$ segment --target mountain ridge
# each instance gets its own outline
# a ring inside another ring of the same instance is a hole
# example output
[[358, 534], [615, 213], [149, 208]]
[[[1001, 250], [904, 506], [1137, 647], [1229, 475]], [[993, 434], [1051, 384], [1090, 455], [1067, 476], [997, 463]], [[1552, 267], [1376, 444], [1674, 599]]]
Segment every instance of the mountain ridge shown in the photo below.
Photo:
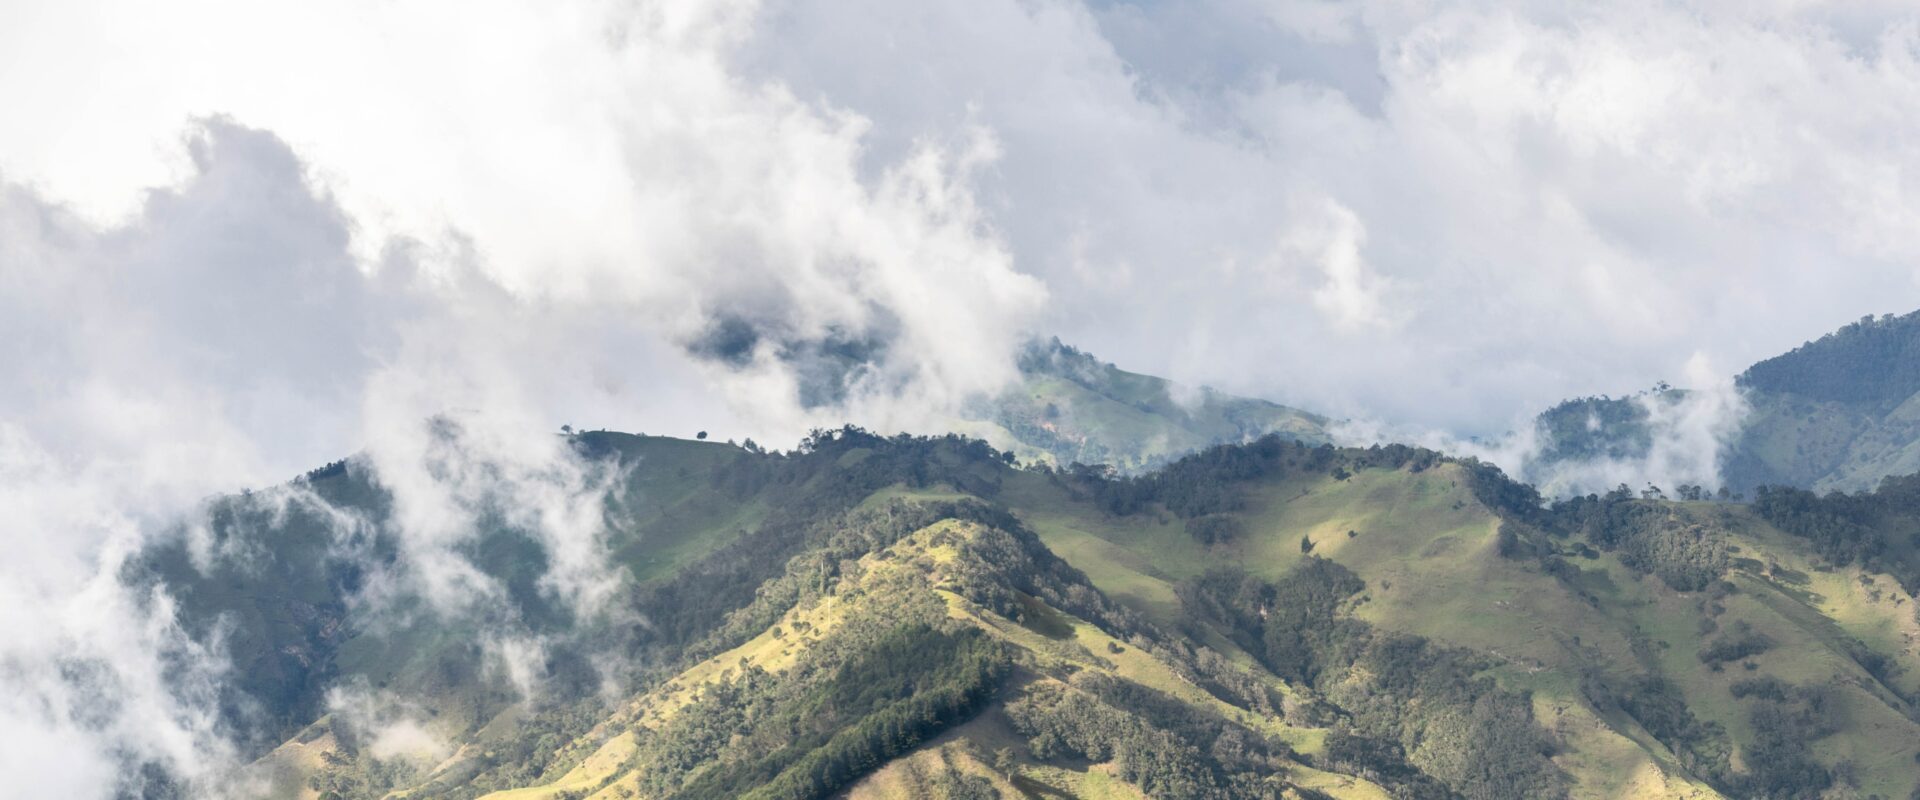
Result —
[[[235, 665], [217, 703], [260, 797], [617, 800], [637, 798], [1115, 798], [1894, 797], [1920, 790], [1920, 489], [1920, 474], [1847, 495], [1779, 483], [1736, 495], [1692, 486], [1551, 498], [1489, 464], [1410, 446], [1333, 447], [1323, 416], [1125, 372], [1055, 340], [1027, 351], [1017, 387], [968, 411], [1002, 446], [961, 434], [881, 436], [855, 427], [816, 431], [792, 451], [604, 431], [565, 431], [566, 459], [600, 483], [591, 564], [560, 552], [512, 492], [465, 491], [466, 539], [422, 554], [376, 466], [360, 457], [325, 465], [283, 486], [211, 500], [203, 528], [184, 527], [147, 548], [127, 569], [134, 584], [172, 598], [182, 630]], [[1833, 384], [1902, 352], [1920, 329], [1920, 315], [1865, 321], [1743, 373], [1740, 386], [1760, 409], [1845, 408], [1883, 432], [1906, 403], [1898, 374], [1852, 395]], [[1572, 400], [1541, 415], [1544, 453], [1568, 461], [1636, 458], [1653, 445], [1655, 404], [1686, 402], [1688, 393], [1665, 386], [1637, 397]], [[421, 574], [423, 559], [450, 559], [479, 589], [448, 603]], [[559, 581], [564, 566], [612, 581], [604, 604], [586, 603]], [[1837, 350], [1867, 353], [1849, 369], [1799, 369]], [[134, 796], [189, 796], [163, 776], [129, 788]], [[461, 429], [435, 427], [457, 458]], [[1761, 415], [1741, 436], [1780, 430]]]
[[[1550, 504], [1490, 466], [1409, 447], [1332, 448], [1272, 437], [1209, 449], [1133, 478], [1090, 469], [1015, 468], [1007, 453], [962, 437], [883, 437], [843, 428], [784, 455], [702, 442], [591, 432], [570, 437], [581, 457], [631, 462], [619, 508], [646, 509], [645, 519], [612, 519], [625, 578], [619, 613], [596, 622], [551, 613], [520, 557], [485, 560], [524, 534], [494, 530], [475, 551], [483, 570], [532, 589], [504, 595], [513, 612], [481, 625], [546, 637], [538, 690], [523, 697], [488, 662], [471, 621], [384, 628], [359, 621], [348, 572], [283, 545], [314, 535], [296, 509], [276, 525], [243, 512], [268, 492], [234, 499], [221, 536], [252, 537], [279, 562], [201, 576], [185, 561], [150, 560], [190, 620], [262, 607], [227, 643], [272, 662], [321, 667], [244, 672], [362, 693], [451, 749], [415, 756], [383, 743], [406, 724], [367, 717], [326, 694], [255, 686], [253, 702], [286, 712], [254, 748], [279, 797], [908, 797], [1246, 797], [1750, 796], [1755, 783], [1815, 792], [1850, 783], [1889, 797], [1920, 784], [1912, 753], [1881, 753], [1880, 729], [1915, 733], [1911, 592], [1868, 567], [1907, 563], [1840, 547], [1920, 508], [1897, 496], [1850, 528], [1821, 528], [1821, 497], [1769, 497], [1767, 506], [1615, 496]], [[353, 503], [376, 476], [354, 461], [294, 488]], [[894, 677], [941, 665], [906, 689], [862, 693]], [[283, 623], [301, 603], [319, 611], [307, 627]], [[810, 740], [810, 718], [842, 720]], [[393, 535], [371, 511], [373, 539]], [[941, 652], [928, 666], [903, 655]]]

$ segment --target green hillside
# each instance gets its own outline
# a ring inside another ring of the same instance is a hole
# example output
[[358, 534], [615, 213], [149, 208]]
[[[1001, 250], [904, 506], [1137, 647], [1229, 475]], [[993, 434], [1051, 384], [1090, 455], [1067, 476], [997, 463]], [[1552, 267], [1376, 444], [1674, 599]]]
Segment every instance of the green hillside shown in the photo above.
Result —
[[[1867, 317], [1784, 354], [1759, 362], [1735, 378], [1749, 409], [1721, 454], [1721, 481], [1738, 492], [1766, 485], [1783, 485], [1827, 491], [1860, 491], [1875, 488], [1884, 477], [1920, 472], [1920, 311], [1903, 316]], [[1644, 457], [1652, 444], [1648, 407], [1679, 403], [1687, 392], [1663, 387], [1631, 398], [1586, 398], [1566, 402], [1541, 414], [1535, 425], [1543, 446], [1540, 455], [1542, 473], [1560, 463], [1599, 458], [1629, 459]]]
[[1783, 484], [1825, 490], [1855, 491], [1874, 488], [1883, 477], [1920, 472], [1920, 311], [1902, 316], [1868, 317], [1783, 355], [1757, 363], [1737, 378], [1754, 409], [1727, 466], [1729, 477], [1740, 485]]
[[[1015, 469], [1008, 454], [962, 437], [879, 437], [850, 429], [819, 434], [794, 454], [602, 432], [572, 438], [581, 458], [617, 467], [625, 482], [608, 506], [610, 546], [625, 576], [615, 612], [577, 620], [538, 587], [541, 552], [506, 523], [481, 538], [474, 562], [515, 589], [496, 607], [451, 622], [428, 614], [374, 614], [363, 600], [396, 547], [374, 476], [352, 461], [275, 491], [219, 500], [214, 532], [227, 546], [255, 554], [247, 569], [201, 571], [184, 544], [153, 552], [142, 575], [176, 592], [188, 627], [222, 634], [244, 676], [228, 705], [259, 759], [252, 770], [279, 797], [541, 798], [1734, 797], [1906, 797], [1920, 785], [1912, 529], [1920, 522], [1920, 493], [1895, 488], [1859, 499], [1770, 492], [1751, 504], [1590, 497], [1551, 505], [1488, 466], [1412, 448], [1333, 449], [1274, 436], [1207, 450], [1136, 478], [1117, 478], [1095, 469]], [[354, 687], [409, 717], [435, 746], [398, 747], [392, 733], [325, 700], [338, 687]], [[512, 634], [544, 642], [539, 688], [528, 697], [488, 661], [487, 642]], [[317, 499], [360, 516], [351, 534], [323, 529]]]
[[1023, 461], [1039, 461], [1057, 466], [1106, 464], [1124, 473], [1139, 473], [1211, 445], [1243, 443], [1273, 433], [1315, 444], [1330, 442], [1327, 418], [1262, 400], [1237, 397], [1206, 387], [1186, 387], [1158, 377], [1127, 372], [1056, 340], [1030, 345], [1019, 359], [1021, 381], [998, 396], [972, 404], [955, 428], [1012, 450]]

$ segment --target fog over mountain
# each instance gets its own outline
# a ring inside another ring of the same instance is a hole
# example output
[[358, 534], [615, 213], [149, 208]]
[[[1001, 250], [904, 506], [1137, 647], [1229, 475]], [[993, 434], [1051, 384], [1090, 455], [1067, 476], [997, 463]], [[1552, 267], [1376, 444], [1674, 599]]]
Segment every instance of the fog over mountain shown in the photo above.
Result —
[[[325, 553], [365, 556], [354, 509], [280, 484], [350, 454], [377, 478], [392, 567], [354, 595], [371, 619], [444, 619], [487, 629], [486, 662], [529, 688], [551, 638], [517, 611], [516, 586], [482, 564], [479, 529], [504, 516], [545, 554], [534, 590], [581, 619], [620, 622], [605, 505], [627, 477], [553, 434], [562, 425], [794, 445], [813, 427], [979, 434], [1027, 459], [1102, 458], [1142, 470], [1193, 446], [1280, 431], [1315, 442], [1409, 442], [1485, 458], [1551, 490], [1720, 482], [1723, 450], [1751, 411], [1732, 376], [1863, 316], [1920, 309], [1920, 18], [1907, 3], [1641, 2], [1586, 9], [1543, 3], [974, 1], [946, 3], [701, 0], [134, 4], [0, 2], [0, 461], [0, 749], [0, 770], [24, 796], [107, 796], [149, 770], [225, 786], [243, 755], [220, 698], [235, 669], [205, 634], [182, 627], [169, 593], [122, 580], [149, 544], [176, 540], [205, 569], [258, 555], [215, 534], [207, 498], [252, 489], [281, 513], [326, 517]], [[1629, 394], [1667, 380], [1688, 393], [1644, 405], [1653, 438], [1625, 457], [1549, 464], [1533, 416], [1567, 398]], [[1119, 369], [1041, 392], [1025, 355], [1054, 336]], [[1179, 419], [1152, 447], [1101, 431]], [[328, 702], [348, 715], [387, 705], [346, 688]], [[1867, 473], [1911, 458], [1890, 446], [1859, 458]]]

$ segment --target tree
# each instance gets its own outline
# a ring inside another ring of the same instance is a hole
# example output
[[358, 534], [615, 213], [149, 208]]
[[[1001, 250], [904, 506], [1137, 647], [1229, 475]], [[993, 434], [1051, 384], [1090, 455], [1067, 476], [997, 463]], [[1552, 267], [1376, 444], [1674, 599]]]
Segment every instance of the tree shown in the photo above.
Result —
[[1314, 544], [1311, 539], [1310, 535], [1303, 535], [1300, 545], [1301, 551], [1303, 553], [1311, 553], [1314, 548]]
[[704, 440], [708, 438], [708, 433], [704, 430], [697, 432], [696, 437], [697, 440]]
[[1005, 775], [1012, 775], [1018, 767], [1017, 759], [1012, 749], [1008, 747], [1002, 747], [995, 752], [993, 760], [995, 769]]

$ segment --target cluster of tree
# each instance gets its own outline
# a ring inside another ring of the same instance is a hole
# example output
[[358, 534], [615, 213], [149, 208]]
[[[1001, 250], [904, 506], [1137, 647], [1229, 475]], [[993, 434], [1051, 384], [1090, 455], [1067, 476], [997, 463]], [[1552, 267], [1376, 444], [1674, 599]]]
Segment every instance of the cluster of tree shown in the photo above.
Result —
[[[323, 766], [309, 777], [308, 787], [316, 793], [318, 800], [354, 800], [383, 797], [391, 791], [409, 785], [421, 774], [421, 765], [406, 758], [376, 760], [354, 749], [324, 752], [320, 759]], [[157, 797], [154, 793], [144, 792], [125, 796], [147, 798]]]
[[[695, 756], [703, 767], [678, 787], [661, 780], [667, 773], [650, 772], [647, 785], [663, 790], [648, 796], [676, 798], [751, 798], [755, 800], [808, 800], [826, 796], [910, 749], [926, 738], [970, 717], [994, 692], [1009, 669], [1008, 655], [999, 643], [972, 629], [944, 630], [921, 622], [892, 629], [830, 670], [813, 669], [788, 678], [758, 681], [753, 697], [726, 697], [729, 708], [716, 711], [720, 716], [736, 720], [726, 741], [705, 740]], [[717, 713], [711, 705], [693, 714]]]
[[1502, 690], [1481, 674], [1489, 664], [1466, 651], [1438, 646], [1419, 637], [1383, 632], [1340, 612], [1347, 599], [1365, 587], [1358, 577], [1332, 561], [1310, 556], [1280, 580], [1268, 582], [1234, 571], [1216, 570], [1177, 588], [1188, 610], [1227, 631], [1273, 673], [1323, 694], [1343, 720], [1345, 737], [1328, 766], [1376, 778], [1399, 796], [1488, 798], [1564, 796], [1566, 779], [1550, 761], [1556, 744], [1533, 720], [1527, 696]]
[[1751, 678], [1734, 683], [1729, 689], [1734, 698], [1748, 701], [1747, 717], [1752, 736], [1741, 753], [1745, 771], [1735, 772], [1731, 765], [1731, 744], [1725, 729], [1717, 723], [1702, 722], [1690, 711], [1677, 685], [1657, 674], [1640, 675], [1616, 686], [1591, 673], [1581, 685], [1588, 700], [1601, 709], [1620, 708], [1675, 753], [1683, 767], [1729, 796], [1813, 800], [1833, 784], [1833, 774], [1814, 760], [1810, 744], [1836, 731], [1839, 710], [1828, 689], [1791, 685], [1772, 677]]
[[1725, 534], [1713, 527], [1690, 521], [1666, 505], [1634, 499], [1624, 487], [1607, 494], [1572, 498], [1554, 504], [1547, 530], [1581, 534], [1586, 541], [1604, 551], [1616, 552], [1624, 565], [1642, 574], [1652, 574], [1677, 591], [1701, 591], [1720, 579], [1731, 565]]
[[1653, 673], [1637, 675], [1616, 686], [1596, 672], [1589, 672], [1582, 680], [1582, 693], [1594, 707], [1603, 710], [1617, 708], [1626, 713], [1675, 754], [1682, 766], [1690, 772], [1725, 785], [1730, 768], [1731, 744], [1724, 727], [1715, 722], [1704, 722], [1693, 714], [1678, 686], [1663, 676]]
[[1900, 316], [1866, 317], [1782, 355], [1758, 362], [1736, 380], [1740, 386], [1771, 392], [1789, 393], [1817, 400], [1877, 404], [1898, 403], [1920, 390], [1920, 312]]
[[337, 504], [371, 496], [364, 478], [341, 469], [298, 489], [281, 488], [215, 499], [207, 505], [203, 531], [210, 539], [213, 557], [202, 561], [183, 527], [153, 541], [123, 568], [122, 576], [130, 585], [165, 591], [178, 606], [171, 614], [187, 635], [232, 660], [232, 678], [218, 682], [222, 724], [243, 753], [262, 754], [322, 714], [327, 687], [339, 676], [334, 654], [349, 632], [345, 624], [351, 594], [359, 589], [367, 562], [376, 566], [394, 555], [394, 541], [362, 531], [343, 531], [312, 498]]
[[1225, 514], [1211, 514], [1186, 520], [1185, 527], [1189, 535], [1204, 544], [1211, 545], [1228, 543], [1238, 539], [1244, 531], [1244, 525], [1238, 517]]
[[1920, 553], [1916, 553], [1916, 540], [1920, 538], [1920, 475], [1889, 477], [1873, 492], [1817, 494], [1797, 488], [1773, 486], [1756, 489], [1754, 507], [1759, 514], [1781, 530], [1807, 540], [1822, 557], [1837, 565], [1858, 564], [1868, 570], [1892, 575], [1909, 593], [1920, 591]]
[[1638, 458], [1651, 448], [1652, 436], [1647, 406], [1635, 398], [1617, 398], [1594, 396], [1565, 401], [1541, 413], [1534, 422], [1541, 447], [1539, 457], [1548, 462]]
[[1337, 721], [1327, 734], [1320, 759], [1323, 766], [1366, 779], [1380, 785], [1394, 788], [1397, 796], [1417, 800], [1449, 800], [1456, 795], [1435, 778], [1412, 766], [1397, 739], [1392, 737], [1372, 737], [1360, 734], [1345, 719]]
[[1113, 367], [1110, 363], [1102, 362], [1091, 354], [1062, 342], [1056, 337], [1051, 337], [1048, 341], [1032, 340], [1023, 347], [1017, 358], [1017, 365], [1022, 373], [1032, 375], [1049, 375], [1066, 378], [1082, 384], [1097, 382], [1102, 372]]
[[1262, 663], [1276, 675], [1296, 685], [1314, 685], [1322, 668], [1339, 660], [1333, 656], [1339, 645], [1363, 639], [1367, 632], [1365, 623], [1336, 613], [1347, 599], [1365, 589], [1365, 584], [1342, 565], [1320, 557], [1308, 557], [1279, 580], [1270, 583], [1232, 568], [1217, 568], [1192, 581], [1181, 582], [1176, 588], [1185, 608], [1203, 619], [1225, 621], [1230, 629], [1247, 637], [1248, 650], [1261, 656]]
[[1764, 633], [1755, 629], [1746, 620], [1740, 620], [1709, 642], [1699, 653], [1699, 660], [1715, 671], [1719, 671], [1725, 663], [1742, 660], [1769, 650], [1774, 644], [1773, 640]]
[[816, 798], [828, 795], [941, 730], [970, 717], [998, 689], [1010, 665], [1005, 646], [977, 631], [946, 620], [942, 605], [927, 592], [865, 598], [856, 614], [800, 651], [796, 664], [776, 674], [745, 663], [707, 686], [657, 730], [638, 729], [639, 751], [630, 762], [641, 769], [640, 786], [643, 796], [666, 798]]
[[[1270, 717], [1279, 718], [1299, 715], [1304, 712], [1309, 718], [1314, 715], [1304, 709], [1288, 710], [1287, 699], [1266, 681], [1213, 649], [1205, 646], [1193, 646], [1183, 641], [1176, 640], [1166, 645], [1155, 645], [1152, 651], [1156, 657], [1174, 667], [1181, 676], [1224, 702]], [[1314, 725], [1325, 723], [1324, 719], [1308, 718], [1301, 720], [1303, 724]]]
[[1748, 720], [1754, 736], [1743, 755], [1750, 773], [1728, 778], [1729, 789], [1751, 796], [1806, 799], [1821, 797], [1834, 781], [1834, 773], [1813, 759], [1811, 744], [1837, 731], [1840, 709], [1837, 700], [1826, 687], [1788, 685], [1777, 679], [1767, 677], [1738, 682], [1731, 687], [1734, 697], [1749, 699]]
[[[990, 643], [971, 629], [952, 630], [926, 573], [865, 573], [861, 557], [882, 551], [916, 532], [928, 531], [928, 546], [954, 550], [939, 566], [940, 586], [1016, 620], [1043, 602], [1099, 624], [1120, 635], [1146, 630], [1143, 623], [1105, 598], [1004, 509], [976, 501], [908, 502], [898, 500], [838, 515], [815, 529], [776, 577], [760, 582], [750, 603], [734, 611], [708, 635], [686, 647], [683, 663], [732, 648], [774, 625], [791, 608], [808, 606], [829, 593], [855, 591], [859, 618], [843, 623], [831, 636], [806, 642], [801, 665], [774, 677], [751, 668], [721, 689], [711, 691], [645, 744], [649, 795], [668, 797], [818, 797], [881, 764], [930, 733], [967, 715], [999, 679], [978, 657]], [[835, 688], [858, 686], [881, 692], [891, 704], [868, 702], [866, 694], [848, 697]], [[797, 697], [809, 711], [783, 722], [783, 709]], [[874, 631], [897, 630], [905, 619], [915, 626], [912, 636]], [[993, 669], [1004, 672], [1006, 655], [994, 648]], [[806, 738], [816, 728], [834, 734], [821, 742]], [[930, 636], [965, 640], [966, 647], [930, 640]], [[875, 574], [900, 583], [872, 586]]]
[[1624, 484], [1605, 494], [1576, 495], [1545, 506], [1531, 487], [1508, 479], [1495, 468], [1469, 464], [1476, 496], [1503, 518], [1497, 537], [1498, 552], [1506, 558], [1539, 560], [1543, 571], [1562, 579], [1581, 596], [1587, 593], [1578, 587], [1580, 571], [1562, 556], [1573, 554], [1596, 557], [1600, 550], [1616, 554], [1624, 565], [1640, 574], [1652, 574], [1677, 591], [1701, 591], [1717, 585], [1732, 564], [1726, 532], [1712, 520], [1703, 522], [1694, 514], [1648, 497], [1638, 497]]
[[1237, 531], [1212, 516], [1241, 510], [1244, 502], [1239, 485], [1251, 480], [1295, 474], [1325, 474], [1341, 480], [1362, 469], [1381, 468], [1424, 470], [1446, 460], [1437, 452], [1396, 444], [1360, 449], [1306, 444], [1275, 433], [1245, 444], [1217, 446], [1186, 456], [1151, 474], [1122, 478], [1107, 466], [1075, 463], [1062, 470], [1049, 470], [1052, 479], [1080, 499], [1089, 500], [1110, 515], [1129, 516], [1158, 506], [1189, 522], [1189, 531], [1204, 540], [1216, 541]]
[[340, 459], [308, 471], [296, 480], [310, 483], [316, 481], [346, 474], [349, 459]]
[[1095, 678], [1073, 684], [1040, 683], [1005, 708], [1017, 731], [1027, 738], [1028, 751], [1037, 759], [1078, 758], [1096, 762], [1112, 762], [1119, 777], [1139, 788], [1149, 797], [1212, 800], [1279, 798], [1299, 795], [1280, 776], [1285, 774], [1285, 747], [1245, 728], [1202, 713], [1137, 684], [1110, 678]]

